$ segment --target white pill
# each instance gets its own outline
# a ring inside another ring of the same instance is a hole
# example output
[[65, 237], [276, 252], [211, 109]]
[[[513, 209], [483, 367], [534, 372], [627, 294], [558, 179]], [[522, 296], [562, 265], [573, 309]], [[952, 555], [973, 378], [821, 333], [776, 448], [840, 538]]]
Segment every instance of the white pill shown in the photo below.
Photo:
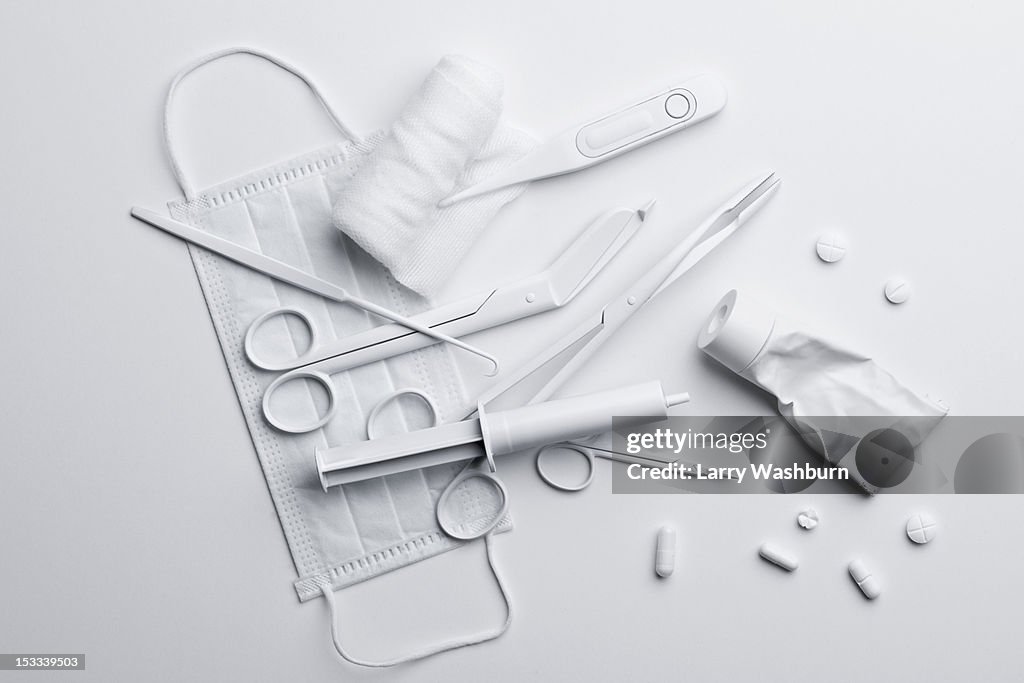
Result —
[[866, 597], [873, 600], [880, 595], [881, 591], [879, 583], [875, 577], [869, 572], [861, 560], [853, 560], [849, 565], [849, 572], [851, 576]]
[[798, 560], [770, 543], [763, 543], [759, 550], [759, 555], [764, 559], [787, 571], [793, 571], [798, 568], [799, 564]]
[[834, 233], [825, 233], [819, 237], [816, 246], [816, 251], [819, 258], [826, 263], [834, 263], [839, 261], [844, 257], [847, 250], [847, 244], [845, 240], [841, 235]]
[[658, 576], [667, 577], [673, 573], [675, 566], [676, 542], [676, 532], [672, 527], [664, 526], [659, 530], [657, 541], [655, 569]]
[[799, 513], [797, 519], [798, 525], [805, 530], [810, 530], [815, 529], [819, 522], [819, 518], [816, 512], [813, 508], [809, 508]]
[[911, 286], [904, 278], [891, 278], [885, 285], [884, 293], [886, 298], [890, 303], [897, 304], [905, 303], [909, 299], [911, 292]]
[[934, 519], [926, 514], [916, 514], [909, 518], [906, 525], [906, 532], [911, 541], [918, 544], [925, 544], [934, 539], [937, 529], [937, 525]]

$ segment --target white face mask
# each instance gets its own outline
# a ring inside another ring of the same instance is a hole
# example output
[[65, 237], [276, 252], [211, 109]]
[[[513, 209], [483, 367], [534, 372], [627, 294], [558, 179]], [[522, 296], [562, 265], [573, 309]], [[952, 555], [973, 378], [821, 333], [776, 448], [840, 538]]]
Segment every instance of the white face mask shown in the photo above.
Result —
[[[304, 434], [286, 434], [272, 429], [265, 421], [261, 407], [262, 395], [276, 374], [255, 369], [243, 355], [243, 337], [251, 322], [274, 307], [291, 306], [306, 310], [324, 342], [380, 324], [358, 308], [329, 302], [190, 245], [190, 252], [248, 426], [299, 576], [294, 585], [302, 602], [324, 595], [334, 612], [334, 591], [463, 545], [441, 532], [435, 510], [438, 497], [463, 466], [459, 463], [323, 490], [314, 459], [314, 449], [366, 439], [366, 419], [373, 406], [400, 388], [415, 387], [432, 397], [439, 423], [460, 419], [472, 409], [448, 345], [440, 344], [332, 376], [340, 402], [337, 416], [318, 430]], [[353, 173], [381, 135], [360, 139], [345, 127], [309, 80], [294, 68], [267, 54], [239, 47], [210, 55], [180, 71], [168, 94], [165, 116], [169, 114], [178, 82], [198, 67], [230, 54], [247, 53], [266, 59], [301, 78], [321, 101], [334, 123], [349, 140], [198, 192], [188, 183], [176, 155], [168, 115], [165, 131], [169, 157], [186, 199], [169, 203], [172, 217], [302, 269], [406, 316], [428, 308], [428, 302], [395, 282], [388, 271], [332, 226], [332, 207]], [[304, 331], [282, 317], [259, 328], [260, 354], [272, 358], [293, 358], [308, 345]], [[429, 426], [432, 417], [421, 400], [393, 401], [374, 424], [380, 433], [397, 432]], [[349, 656], [334, 639], [343, 656], [364, 665], [388, 665], [496, 637], [506, 629], [512, 614], [509, 606], [506, 622], [494, 631], [384, 663], [363, 662]], [[290, 410], [313, 419], [321, 408], [313, 386], [295, 385], [287, 396]], [[494, 531], [511, 530], [511, 520], [507, 516]]]
[[868, 492], [877, 492], [877, 487], [861, 476], [855, 463], [855, 451], [860, 438], [867, 435], [852, 433], [870, 424], [875, 427], [882, 423], [844, 419], [853, 416], [893, 417], [888, 427], [901, 433], [912, 447], [918, 446], [946, 414], [949, 408], [917, 395], [869, 358], [812, 334], [780, 317], [756, 300], [731, 290], [717, 305], [699, 335], [698, 346], [728, 368], [776, 397], [780, 414], [830, 463], [848, 468], [852, 479]]

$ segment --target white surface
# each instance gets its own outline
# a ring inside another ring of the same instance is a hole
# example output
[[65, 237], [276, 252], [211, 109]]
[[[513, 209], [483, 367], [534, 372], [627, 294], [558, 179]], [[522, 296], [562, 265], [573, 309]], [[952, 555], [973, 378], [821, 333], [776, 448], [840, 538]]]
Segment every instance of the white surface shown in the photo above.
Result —
[[[273, 51], [310, 71], [352, 126], [363, 131], [388, 123], [443, 52], [464, 52], [504, 72], [509, 120], [545, 136], [612, 105], [706, 70], [724, 78], [731, 100], [719, 117], [584, 173], [537, 183], [490, 228], [444, 298], [539, 270], [604, 208], [659, 197], [651, 221], [617, 261], [569, 309], [474, 338], [513, 365], [586, 314], [629, 276], [764, 167], [779, 170], [784, 188], [742, 231], [622, 330], [563, 391], [564, 395], [659, 377], [669, 391], [692, 391], [691, 414], [762, 412], [771, 402], [695, 349], [697, 327], [728, 287], [747, 288], [876, 359], [914, 389], [945, 398], [959, 414], [1022, 414], [1019, 265], [1024, 239], [1012, 211], [1022, 185], [1024, 45], [1018, 35], [1024, 9], [1009, 3], [611, 3], [274, 3], [251, 0], [219, 3], [5, 3], [0, 11], [2, 178], [5, 236], [0, 283], [8, 298], [2, 343], [1, 651], [87, 653], [87, 671], [75, 680], [605, 680], [782, 678], [790, 680], [1017, 680], [1023, 544], [1006, 542], [990, 520], [1020, 517], [1022, 497], [827, 497], [812, 502], [829, 524], [806, 535], [792, 521], [811, 497], [612, 496], [607, 462], [588, 491], [569, 495], [544, 486], [525, 457], [503, 465], [517, 529], [494, 542], [517, 608], [511, 630], [498, 641], [384, 673], [360, 671], [340, 661], [329, 643], [324, 602], [297, 603], [287, 551], [184, 246], [127, 217], [131, 203], [158, 208], [177, 193], [159, 143], [161, 103], [169, 78], [185, 62], [212, 49], [243, 42]], [[184, 162], [202, 186], [333, 139], [331, 126], [301, 85], [266, 65], [237, 58], [185, 83], [178, 113]], [[486, 577], [483, 549], [476, 545], [339, 593], [349, 645], [368, 657], [501, 621], [500, 599]], [[823, 225], [839, 225], [858, 245], [839, 268], [827, 268], [807, 252]], [[676, 573], [667, 583], [651, 572], [651, 531], [664, 523], [680, 532]], [[886, 581], [884, 596], [867, 602], [848, 578], [846, 564], [856, 556]], [[802, 568], [789, 576], [757, 559], [757, 546], [769, 537], [800, 555]], [[944, 529], [926, 548], [909, 543], [902, 526], [911, 512], [929, 512]], [[918, 293], [904, 306], [889, 306], [876, 288], [897, 269], [913, 279]], [[36, 673], [31, 680], [64, 680], [68, 675]]]

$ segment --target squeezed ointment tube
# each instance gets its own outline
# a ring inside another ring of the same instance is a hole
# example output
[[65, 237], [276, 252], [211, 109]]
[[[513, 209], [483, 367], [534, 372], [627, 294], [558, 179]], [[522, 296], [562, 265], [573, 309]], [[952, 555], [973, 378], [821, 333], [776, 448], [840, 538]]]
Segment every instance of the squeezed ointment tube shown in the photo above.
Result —
[[[867, 356], [830, 341], [791, 322], [750, 296], [731, 290], [719, 301], [699, 334], [698, 347], [735, 373], [777, 397], [780, 413], [809, 444], [832, 465], [846, 467], [852, 480], [870, 494], [880, 489], [862, 474], [855, 461], [856, 448], [849, 446], [849, 435], [857, 444], [864, 434], [839, 434], [834, 431], [836, 421], [853, 416], [874, 416], [891, 419], [890, 427], [901, 433], [916, 448], [948, 412], [948, 407], [918, 395]], [[841, 428], [855, 430], [857, 425], [846, 419]], [[813, 433], [815, 438], [809, 440], [806, 434]]]
[[689, 401], [689, 395], [684, 393], [666, 396], [659, 381], [652, 381], [585, 395], [534, 404], [502, 411], [481, 410], [477, 418], [389, 437], [324, 449], [316, 449], [316, 461], [323, 488], [420, 468], [467, 459], [466, 451], [452, 447], [481, 441], [493, 472], [493, 458], [545, 445], [604, 432], [610, 429], [612, 416], [632, 417], [638, 423], [667, 416], [667, 408]]

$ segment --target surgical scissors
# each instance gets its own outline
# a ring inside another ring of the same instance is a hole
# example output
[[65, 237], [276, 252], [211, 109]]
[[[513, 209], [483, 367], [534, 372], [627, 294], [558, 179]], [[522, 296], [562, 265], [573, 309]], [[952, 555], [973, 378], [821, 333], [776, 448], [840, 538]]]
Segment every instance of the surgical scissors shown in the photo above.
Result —
[[[300, 308], [282, 307], [268, 311], [251, 322], [244, 339], [244, 351], [250, 362], [261, 369], [282, 372], [264, 391], [262, 406], [265, 419], [278, 430], [290, 433], [304, 433], [321, 427], [333, 417], [337, 408], [336, 390], [330, 375], [437, 343], [450, 337], [456, 338], [566, 305], [599, 273], [640, 228], [653, 202], [639, 209], [613, 209], [592, 222], [545, 271], [506, 285], [413, 316], [409, 319], [417, 328], [402, 323], [382, 325], [332, 341], [321, 343], [316, 327], [308, 314]], [[271, 319], [288, 315], [298, 318], [309, 331], [309, 347], [297, 357], [281, 361], [262, 358], [256, 351], [256, 338], [260, 329]], [[296, 425], [273, 413], [272, 398], [283, 385], [296, 380], [309, 380], [321, 386], [327, 394], [327, 408], [311, 422]]]
[[[530, 405], [545, 401], [641, 308], [675, 282], [748, 220], [774, 193], [781, 181], [770, 171], [744, 187], [639, 278], [576, 328], [479, 398], [478, 412]], [[330, 472], [331, 486], [467, 459], [463, 448], [441, 448], [412, 454], [393, 448], [394, 443], [379, 440], [371, 446], [365, 442], [317, 450], [316, 457], [323, 485], [328, 486], [326, 475]], [[421, 431], [424, 443], [440, 441]], [[493, 459], [488, 453], [487, 461], [492, 473], [496, 469]]]

